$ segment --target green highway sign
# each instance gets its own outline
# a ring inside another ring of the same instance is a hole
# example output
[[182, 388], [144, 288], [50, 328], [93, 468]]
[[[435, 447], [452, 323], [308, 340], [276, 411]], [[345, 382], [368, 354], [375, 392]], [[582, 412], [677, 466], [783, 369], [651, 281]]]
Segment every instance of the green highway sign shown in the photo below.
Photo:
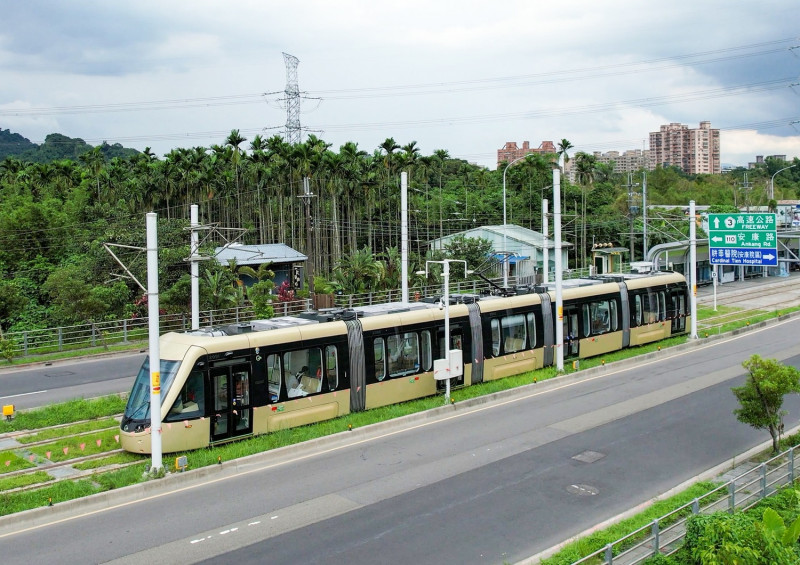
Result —
[[776, 213], [731, 213], [727, 214], [708, 214], [709, 253], [710, 261], [713, 264], [738, 265], [767, 266], [777, 265], [777, 236]]

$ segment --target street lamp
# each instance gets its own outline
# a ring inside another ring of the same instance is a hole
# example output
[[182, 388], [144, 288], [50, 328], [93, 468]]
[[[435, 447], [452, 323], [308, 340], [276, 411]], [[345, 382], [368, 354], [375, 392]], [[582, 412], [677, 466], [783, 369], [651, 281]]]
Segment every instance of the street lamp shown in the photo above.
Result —
[[[444, 324], [445, 359], [443, 364], [446, 383], [445, 404], [450, 403], [450, 378], [457, 376], [463, 373], [463, 353], [461, 357], [462, 361], [454, 369], [459, 372], [452, 374], [453, 362], [454, 360], [451, 355], [450, 344], [449, 303], [449, 276], [450, 272], [449, 265], [453, 262], [459, 262], [464, 263], [464, 269], [465, 277], [472, 272], [467, 270], [466, 261], [462, 260], [446, 259], [441, 261], [427, 260], [424, 271], [417, 271], [417, 275], [423, 275], [428, 276], [428, 265], [432, 263], [443, 264], [444, 291], [443, 295], [444, 309]], [[442, 378], [437, 373], [436, 361], [434, 367], [434, 378]]]
[[777, 171], [772, 175], [770, 185], [770, 192], [769, 199], [772, 200], [774, 199], [774, 179], [777, 174], [785, 170], [795, 167], [797, 165], [791, 165]]
[[503, 271], [503, 278], [504, 288], [508, 288], [508, 264], [507, 245], [507, 238], [506, 233], [507, 229], [506, 208], [506, 172], [511, 165], [526, 158], [528, 154], [526, 154], [509, 162], [504, 169], [503, 176], [503, 248], [502, 250], [505, 255]]

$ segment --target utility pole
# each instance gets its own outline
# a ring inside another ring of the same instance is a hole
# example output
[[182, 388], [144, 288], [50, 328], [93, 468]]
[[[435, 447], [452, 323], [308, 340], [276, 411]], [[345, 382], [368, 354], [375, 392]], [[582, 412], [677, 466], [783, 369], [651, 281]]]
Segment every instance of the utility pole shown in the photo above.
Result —
[[198, 215], [198, 205], [192, 204], [190, 210], [190, 252], [191, 254], [189, 258], [190, 264], [191, 292], [191, 329], [196, 330], [200, 328], [199, 321], [199, 256], [198, 252], [199, 248], [199, 235], [197, 230], [199, 226]]
[[740, 189], [744, 190], [745, 198], [746, 211], [750, 213], [750, 200], [748, 191], [752, 188], [752, 184], [748, 180], [748, 175], [746, 171], [744, 174], [743, 180], [740, 184]]
[[304, 194], [298, 197], [303, 200], [305, 206], [306, 240], [306, 253], [308, 257], [307, 262], [306, 274], [308, 281], [309, 294], [313, 302], [315, 293], [314, 282], [314, 270], [312, 240], [313, 222], [311, 207], [311, 200], [315, 195], [310, 190], [310, 181], [309, 177], [304, 177], [303, 182]]

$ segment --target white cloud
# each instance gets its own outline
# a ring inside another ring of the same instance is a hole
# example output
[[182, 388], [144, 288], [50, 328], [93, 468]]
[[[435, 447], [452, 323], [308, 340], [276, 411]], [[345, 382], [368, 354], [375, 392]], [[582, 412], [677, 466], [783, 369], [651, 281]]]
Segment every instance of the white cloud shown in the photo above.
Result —
[[[723, 131], [723, 161], [744, 165], [758, 154], [795, 154], [797, 132], [786, 123], [800, 116], [795, 93], [778, 82], [773, 90], [731, 91], [734, 86], [798, 76], [800, 62], [779, 39], [796, 36], [796, 25], [784, 1], [761, 1], [756, 19], [751, 4], [709, 0], [702, 9], [687, 0], [649, 6], [629, 0], [603, 4], [582, 0], [563, 5], [510, 0], [505, 2], [457, 1], [382, 3], [353, 0], [307, 2], [302, 12], [292, 3], [256, 0], [228, 3], [206, 0], [168, 2], [149, 0], [128, 4], [86, 0], [67, 3], [32, 1], [11, 4], [4, 14], [8, 23], [0, 32], [0, 124], [38, 142], [53, 131], [90, 140], [117, 140], [140, 149], [150, 145], [160, 155], [177, 146], [220, 144], [231, 129], [271, 135], [286, 121], [285, 111], [277, 106], [287, 78], [281, 51], [299, 57], [299, 88], [314, 99], [303, 102], [302, 124], [337, 146], [352, 140], [369, 152], [388, 136], [403, 144], [415, 139], [425, 154], [438, 148], [493, 168], [497, 149], [507, 141], [570, 139], [578, 147], [622, 150], [635, 148], [663, 123], [678, 122], [694, 127], [704, 119], [723, 129], [762, 123], [751, 132]], [[204, 107], [181, 103], [165, 110], [151, 110], [140, 104], [137, 111], [51, 113], [20, 115], [4, 112], [7, 107], [34, 108], [99, 105], [222, 97]], [[234, 95], [279, 92], [260, 103], [244, 103]], [[687, 93], [719, 89], [717, 93], [684, 101]]]

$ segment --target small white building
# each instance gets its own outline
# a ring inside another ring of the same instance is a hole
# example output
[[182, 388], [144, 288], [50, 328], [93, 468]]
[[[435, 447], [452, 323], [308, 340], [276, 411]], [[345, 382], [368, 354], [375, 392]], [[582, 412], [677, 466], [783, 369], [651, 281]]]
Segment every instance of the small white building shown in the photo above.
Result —
[[[542, 277], [536, 278], [538, 274], [543, 273], [543, 250], [548, 248], [549, 273], [555, 273], [555, 241], [551, 238], [545, 238], [543, 234], [517, 225], [508, 224], [504, 225], [482, 226], [433, 240], [430, 244], [431, 249], [442, 249], [453, 239], [460, 236], [467, 238], [481, 238], [491, 241], [497, 262], [492, 276], [502, 276], [502, 263], [505, 252], [509, 253], [509, 276], [516, 277], [517, 284], [527, 284], [540, 282]], [[573, 245], [562, 240], [562, 269], [568, 269], [568, 251]], [[470, 270], [479, 266], [469, 265]], [[548, 280], [554, 280], [551, 275]]]

